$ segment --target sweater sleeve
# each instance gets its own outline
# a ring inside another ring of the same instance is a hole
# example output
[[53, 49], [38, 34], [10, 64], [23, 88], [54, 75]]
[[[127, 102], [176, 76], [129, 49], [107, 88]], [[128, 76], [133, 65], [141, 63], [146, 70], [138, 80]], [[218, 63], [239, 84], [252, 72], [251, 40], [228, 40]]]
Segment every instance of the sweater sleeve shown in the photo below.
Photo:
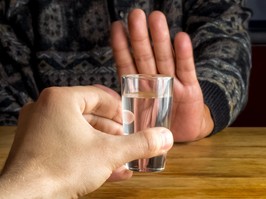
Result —
[[[31, 66], [31, 42], [32, 36], [30, 33], [31, 28], [29, 28], [30, 22], [30, 18], [28, 18], [28, 12], [25, 10], [26, 6], [18, 5], [12, 1], [3, 1], [0, 7], [0, 83], [0, 125], [14, 125], [17, 123], [18, 113], [23, 105], [33, 100], [37, 97], [38, 93], [37, 87], [33, 76], [33, 72]], [[26, 31], [21, 29], [20, 27], [24, 27]]]
[[190, 35], [193, 44], [196, 69], [199, 82], [201, 86], [205, 102], [211, 112], [215, 125], [213, 133], [215, 133], [230, 125], [236, 118], [246, 105], [248, 94], [248, 89], [251, 64], [251, 46], [247, 28], [248, 28], [248, 21], [250, 17], [250, 11], [244, 7], [244, 0], [211, 0], [207, 1], [195, 0], [184, 1], [183, 24], [184, 30]]

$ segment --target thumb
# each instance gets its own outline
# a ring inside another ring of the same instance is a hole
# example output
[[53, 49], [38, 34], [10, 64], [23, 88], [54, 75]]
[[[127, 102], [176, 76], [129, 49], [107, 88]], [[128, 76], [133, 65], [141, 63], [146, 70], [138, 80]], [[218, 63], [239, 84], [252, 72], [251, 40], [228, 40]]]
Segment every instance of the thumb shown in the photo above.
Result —
[[127, 162], [138, 159], [144, 158], [148, 158], [164, 154], [165, 153], [173, 146], [173, 136], [171, 132], [167, 129], [162, 127], [155, 127], [157, 128], [152, 128], [142, 131], [126, 136], [120, 136], [118, 140], [117, 146], [119, 146], [120, 150], [115, 152], [118, 153], [116, 157], [119, 157], [119, 160], [117, 160], [117, 164], [119, 161], [121, 165]]

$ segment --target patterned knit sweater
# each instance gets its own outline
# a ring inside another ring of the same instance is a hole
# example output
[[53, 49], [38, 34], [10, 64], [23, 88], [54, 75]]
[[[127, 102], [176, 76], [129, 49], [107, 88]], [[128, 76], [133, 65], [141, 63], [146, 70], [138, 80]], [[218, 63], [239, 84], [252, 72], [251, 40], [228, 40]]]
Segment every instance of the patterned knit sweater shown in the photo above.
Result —
[[205, 102], [210, 109], [215, 123], [214, 133], [231, 124], [246, 104], [250, 71], [251, 66], [250, 40], [247, 30], [248, 20], [250, 16], [249, 10], [244, 7], [244, 0], [153, 0], [147, 1], [141, 0], [20, 0], [1, 0], [0, 5], [0, 125], [16, 125], [19, 110], [27, 102], [36, 100], [41, 90], [46, 87], [55, 86], [88, 85], [98, 83], [105, 85], [119, 91], [119, 83], [110, 46], [110, 24], [115, 20], [124, 20], [127, 24], [127, 14], [134, 8], [141, 8], [148, 14], [154, 10], [160, 10], [165, 13], [169, 26], [172, 40], [177, 32], [184, 31], [190, 35], [193, 43], [195, 62], [198, 77], [204, 96]]

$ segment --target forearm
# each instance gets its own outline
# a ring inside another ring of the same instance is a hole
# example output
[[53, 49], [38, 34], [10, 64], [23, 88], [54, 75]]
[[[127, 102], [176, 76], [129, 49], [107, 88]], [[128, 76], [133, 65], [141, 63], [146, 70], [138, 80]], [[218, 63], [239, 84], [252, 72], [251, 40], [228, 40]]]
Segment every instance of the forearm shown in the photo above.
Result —
[[186, 31], [190, 34], [193, 44], [194, 50], [195, 62], [197, 69], [197, 75], [201, 86], [205, 101], [211, 112], [215, 125], [213, 133], [217, 132], [231, 124], [246, 104], [247, 98], [248, 86], [251, 63], [250, 41], [247, 30], [247, 24], [249, 17], [249, 12], [241, 7], [241, 3], [236, 3], [231, 1], [226, 4], [220, 2], [212, 3], [208, 2], [204, 3], [200, 3], [194, 0], [192, 5], [188, 5], [193, 1], [187, 1], [186, 7], [191, 9], [185, 13], [189, 13], [186, 19]]

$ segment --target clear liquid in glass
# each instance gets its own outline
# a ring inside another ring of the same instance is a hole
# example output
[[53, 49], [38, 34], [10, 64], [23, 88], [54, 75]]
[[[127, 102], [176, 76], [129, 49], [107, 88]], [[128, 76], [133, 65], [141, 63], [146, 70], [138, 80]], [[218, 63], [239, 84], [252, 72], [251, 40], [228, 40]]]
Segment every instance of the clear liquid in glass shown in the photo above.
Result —
[[[170, 114], [172, 102], [172, 96], [157, 96], [153, 93], [137, 92], [139, 93], [135, 93], [127, 94], [122, 96], [123, 110], [123, 130], [126, 135], [138, 132], [145, 129], [155, 127], [163, 127], [170, 128]], [[154, 157], [147, 159], [143, 159], [135, 160], [126, 164], [127, 168], [134, 171], [147, 172], [162, 171], [165, 167], [166, 154], [162, 154], [164, 155]]]

